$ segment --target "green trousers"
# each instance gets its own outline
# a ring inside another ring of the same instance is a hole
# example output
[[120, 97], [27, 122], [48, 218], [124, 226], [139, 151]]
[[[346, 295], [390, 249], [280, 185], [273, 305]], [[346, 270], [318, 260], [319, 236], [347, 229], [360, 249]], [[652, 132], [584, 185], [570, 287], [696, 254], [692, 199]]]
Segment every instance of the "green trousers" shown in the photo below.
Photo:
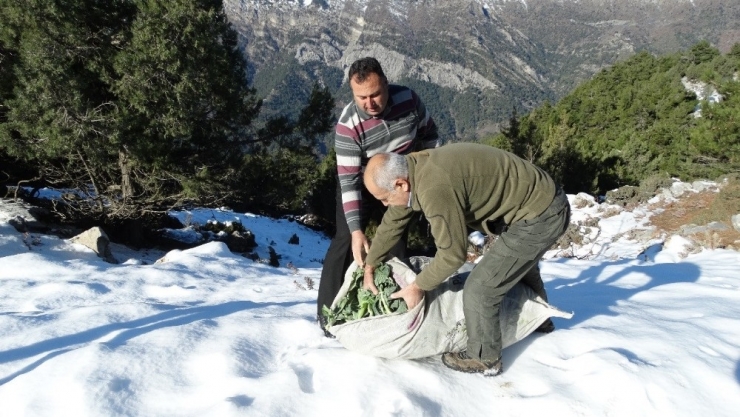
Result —
[[541, 214], [534, 219], [520, 221], [510, 225], [505, 229], [469, 275], [465, 283], [463, 297], [465, 318], [468, 337], [467, 352], [470, 357], [488, 360], [495, 360], [501, 356], [502, 340], [499, 318], [499, 307], [506, 293], [519, 281], [529, 286], [539, 295], [547, 301], [547, 297], [539, 270], [538, 264], [542, 256], [568, 228], [570, 214], [570, 208], [566, 194], [559, 189], [550, 206]]

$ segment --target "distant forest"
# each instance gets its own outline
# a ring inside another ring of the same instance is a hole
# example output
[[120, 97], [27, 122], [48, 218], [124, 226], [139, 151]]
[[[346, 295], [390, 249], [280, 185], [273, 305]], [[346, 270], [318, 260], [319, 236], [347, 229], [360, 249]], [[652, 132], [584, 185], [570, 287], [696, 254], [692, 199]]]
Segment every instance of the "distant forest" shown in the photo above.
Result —
[[[643, 52], [603, 70], [555, 104], [546, 103], [527, 114], [519, 115], [514, 108], [507, 128], [501, 133], [482, 142], [506, 149], [546, 169], [569, 193], [584, 192], [600, 194], [623, 185], [636, 185], [652, 176], [677, 177], [685, 181], [701, 178], [714, 179], [721, 175], [740, 172], [740, 82], [738, 74], [740, 67], [740, 44], [735, 44], [725, 56], [706, 42], [701, 42], [686, 51], [658, 57]], [[704, 99], [700, 100], [682, 81], [697, 83], [702, 86]], [[718, 103], [708, 99], [713, 92], [719, 95]]]

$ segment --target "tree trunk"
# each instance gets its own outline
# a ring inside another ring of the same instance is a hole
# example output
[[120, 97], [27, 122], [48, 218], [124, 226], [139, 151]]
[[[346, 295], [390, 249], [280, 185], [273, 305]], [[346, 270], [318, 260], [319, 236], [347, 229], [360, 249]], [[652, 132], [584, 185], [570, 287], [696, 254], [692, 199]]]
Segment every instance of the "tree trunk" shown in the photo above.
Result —
[[121, 173], [121, 191], [124, 202], [133, 196], [133, 188], [131, 182], [131, 173], [130, 160], [126, 152], [122, 150], [119, 150], [119, 165]]

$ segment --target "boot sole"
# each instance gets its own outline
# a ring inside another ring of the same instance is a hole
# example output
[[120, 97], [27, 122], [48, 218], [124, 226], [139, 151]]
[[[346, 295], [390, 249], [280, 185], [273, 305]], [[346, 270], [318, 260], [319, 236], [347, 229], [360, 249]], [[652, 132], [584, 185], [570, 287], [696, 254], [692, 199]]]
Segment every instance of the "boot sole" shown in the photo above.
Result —
[[476, 374], [481, 374], [487, 377], [496, 376], [502, 373], [502, 367], [496, 368], [488, 368], [483, 370], [477, 369], [471, 369], [469, 368], [465, 369], [461, 369], [451, 365], [445, 360], [445, 356], [443, 354], [442, 359], [442, 363], [447, 367], [452, 370], [465, 373]]

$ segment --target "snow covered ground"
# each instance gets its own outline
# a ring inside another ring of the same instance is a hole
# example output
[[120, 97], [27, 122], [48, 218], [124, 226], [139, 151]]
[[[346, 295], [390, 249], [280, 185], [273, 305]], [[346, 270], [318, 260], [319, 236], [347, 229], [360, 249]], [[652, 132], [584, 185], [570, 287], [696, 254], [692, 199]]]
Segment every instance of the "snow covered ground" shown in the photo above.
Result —
[[[200, 223], [212, 217], [222, 221], [237, 220], [256, 234], [260, 258], [268, 258], [268, 244], [282, 257], [279, 269], [232, 253], [221, 243], [211, 242], [189, 250], [160, 253], [113, 249], [122, 264], [110, 265], [83, 246], [51, 236], [21, 234], [9, 225], [8, 201], [0, 201], [0, 416], [35, 416], [597, 416], [736, 416], [740, 403], [740, 253], [728, 250], [686, 251], [688, 242], [678, 236], [647, 243], [628, 240], [629, 230], [642, 227], [649, 216], [642, 208], [600, 220], [600, 233], [582, 247], [572, 248], [570, 257], [560, 257], [564, 251], [551, 251], [541, 265], [551, 304], [576, 314], [571, 320], [554, 319], [558, 330], [548, 335], [534, 334], [503, 351], [504, 373], [494, 379], [450, 371], [435, 357], [415, 361], [378, 359], [347, 351], [335, 340], [325, 338], [315, 323], [315, 303], [322, 259], [329, 240], [295, 222], [216, 210], [202, 210], [178, 214]], [[594, 205], [576, 209], [573, 218], [599, 215]], [[287, 243], [294, 233], [300, 238], [298, 246]]]

